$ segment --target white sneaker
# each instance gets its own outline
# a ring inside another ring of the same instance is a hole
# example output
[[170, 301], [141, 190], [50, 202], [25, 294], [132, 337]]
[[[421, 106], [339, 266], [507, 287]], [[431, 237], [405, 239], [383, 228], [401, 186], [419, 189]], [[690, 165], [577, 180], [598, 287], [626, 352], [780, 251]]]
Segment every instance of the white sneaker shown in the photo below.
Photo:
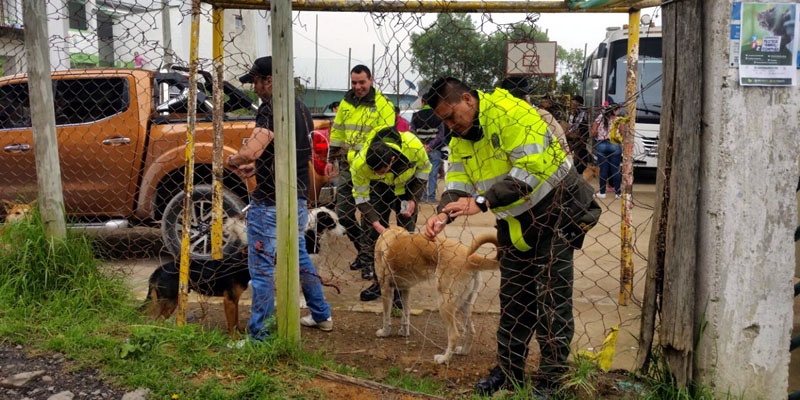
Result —
[[594, 196], [595, 198], [604, 199], [606, 198], [606, 194], [604, 193], [598, 193], [600, 192], [594, 194]]
[[330, 332], [333, 328], [333, 324], [331, 316], [327, 320], [318, 322], [314, 321], [313, 317], [310, 314], [306, 316], [299, 319], [302, 326], [309, 327], [317, 328], [325, 332]]

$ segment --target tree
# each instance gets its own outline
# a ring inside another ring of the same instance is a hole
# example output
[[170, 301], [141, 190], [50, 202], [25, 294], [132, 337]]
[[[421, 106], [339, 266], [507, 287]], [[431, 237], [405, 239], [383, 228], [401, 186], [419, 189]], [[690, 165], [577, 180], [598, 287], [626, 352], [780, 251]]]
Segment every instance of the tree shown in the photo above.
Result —
[[[508, 41], [548, 41], [548, 35], [544, 32], [535, 30], [534, 21], [502, 25], [496, 31], [486, 34], [478, 30], [469, 15], [463, 14], [442, 13], [437, 15], [436, 22], [430, 26], [422, 33], [411, 33], [411, 64], [420, 74], [422, 87], [426, 87], [440, 76], [450, 76], [458, 78], [473, 88], [487, 90], [498, 85], [505, 76], [506, 66], [506, 45]], [[582, 65], [582, 51], [577, 49], [568, 51], [559, 46], [557, 51], [560, 67], [564, 72], [559, 79], [558, 92], [565, 94], [573, 94], [579, 89]], [[544, 94], [552, 92], [552, 76], [532, 76], [527, 79], [532, 93]]]

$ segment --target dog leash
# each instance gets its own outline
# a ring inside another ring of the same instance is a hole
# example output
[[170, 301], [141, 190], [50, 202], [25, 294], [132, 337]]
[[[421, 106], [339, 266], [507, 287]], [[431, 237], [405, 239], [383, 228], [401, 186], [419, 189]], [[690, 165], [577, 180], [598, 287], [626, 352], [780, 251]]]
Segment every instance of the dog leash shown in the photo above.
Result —
[[[299, 271], [308, 275], [310, 275], [318, 279], [322, 286], [331, 287], [336, 290], [337, 294], [342, 294], [338, 286], [332, 283], [326, 283], [321, 276], [317, 274], [307, 270], [303, 268], [299, 268]], [[255, 245], [256, 251], [269, 257], [275, 265], [276, 261], [274, 256], [265, 251], [263, 241], [257, 241]]]

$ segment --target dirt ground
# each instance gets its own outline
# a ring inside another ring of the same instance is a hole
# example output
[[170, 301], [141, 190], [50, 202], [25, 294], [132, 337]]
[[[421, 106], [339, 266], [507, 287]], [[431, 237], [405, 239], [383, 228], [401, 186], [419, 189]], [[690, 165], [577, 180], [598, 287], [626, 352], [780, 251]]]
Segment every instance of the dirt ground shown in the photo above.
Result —
[[[483, 272], [483, 285], [474, 309], [477, 333], [472, 353], [465, 357], [456, 357], [449, 366], [434, 365], [432, 359], [446, 343], [446, 337], [437, 308], [437, 296], [432, 281], [416, 286], [411, 294], [412, 320], [412, 335], [408, 338], [393, 337], [381, 339], [374, 336], [380, 320], [380, 302], [360, 303], [358, 294], [370, 284], [348, 268], [355, 256], [354, 248], [344, 237], [325, 237], [322, 243], [321, 254], [312, 256], [323, 281], [340, 289], [339, 295], [333, 287], [325, 287], [325, 296], [332, 305], [335, 330], [329, 334], [303, 329], [303, 337], [310, 349], [324, 349], [340, 362], [380, 374], [397, 365], [416, 374], [444, 379], [457, 386], [469, 384], [493, 365], [496, 347], [494, 337], [499, 317], [499, 271]], [[643, 296], [644, 278], [654, 196], [655, 177], [651, 175], [638, 176], [634, 187], [632, 220], [635, 239], [633, 299], [626, 307], [618, 304], [619, 285], [620, 229], [621, 202], [610, 197], [599, 201], [604, 209], [600, 223], [589, 234], [582, 250], [575, 252], [574, 308], [576, 327], [573, 349], [597, 351], [612, 327], [618, 324], [620, 331], [613, 368], [631, 369], [637, 348], [639, 309], [638, 300]], [[161, 248], [157, 230], [139, 229], [99, 238], [100, 247], [116, 258], [105, 263], [111, 269], [125, 273], [139, 298], [144, 298], [149, 274], [170, 255], [153, 256]], [[495, 220], [490, 213], [460, 219], [446, 228], [446, 236], [468, 243], [480, 233], [494, 231]], [[224, 327], [220, 299], [192, 296], [194, 319], [212, 327]], [[434, 212], [434, 204], [422, 204], [417, 228]], [[249, 289], [242, 299], [241, 314], [243, 324], [249, 316]], [[530, 366], [534, 369], [539, 352], [531, 351]], [[494, 250], [487, 246], [480, 251], [489, 254]]]

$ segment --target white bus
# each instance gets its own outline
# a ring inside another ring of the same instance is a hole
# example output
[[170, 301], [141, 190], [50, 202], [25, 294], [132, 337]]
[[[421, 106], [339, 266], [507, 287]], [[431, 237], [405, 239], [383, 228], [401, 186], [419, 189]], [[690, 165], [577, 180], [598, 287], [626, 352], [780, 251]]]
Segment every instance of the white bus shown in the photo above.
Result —
[[[643, 23], [640, 29], [640, 41], [638, 67], [638, 86], [639, 94], [637, 102], [635, 143], [634, 150], [634, 167], [657, 168], [657, 150], [662, 99], [662, 27]], [[607, 28], [606, 38], [599, 45], [586, 59], [584, 67], [582, 88], [586, 106], [592, 110], [591, 115], [595, 117], [605, 102], [621, 104], [625, 102], [628, 30], [627, 26]]]

